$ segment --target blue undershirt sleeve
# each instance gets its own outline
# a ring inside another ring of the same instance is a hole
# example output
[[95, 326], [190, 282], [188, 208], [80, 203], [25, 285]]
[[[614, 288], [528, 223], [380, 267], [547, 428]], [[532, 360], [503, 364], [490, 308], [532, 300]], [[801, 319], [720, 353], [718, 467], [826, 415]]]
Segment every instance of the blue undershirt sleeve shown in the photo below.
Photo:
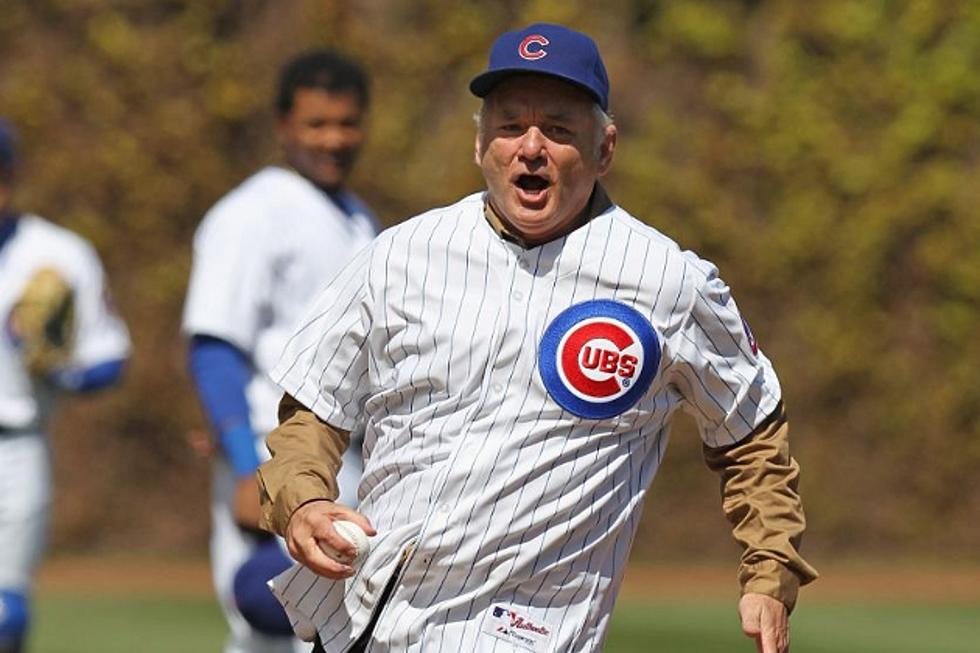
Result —
[[73, 392], [90, 392], [100, 390], [116, 384], [121, 378], [125, 367], [125, 359], [116, 359], [85, 368], [69, 368], [57, 371], [53, 376], [54, 381], [60, 388]]
[[247, 357], [241, 350], [224, 340], [214, 337], [198, 335], [191, 338], [189, 353], [189, 368], [204, 410], [217, 437], [218, 441], [236, 476], [243, 477], [253, 475], [260, 462], [255, 446], [255, 433], [250, 424], [249, 409], [246, 397], [246, 387], [251, 376], [251, 372]]

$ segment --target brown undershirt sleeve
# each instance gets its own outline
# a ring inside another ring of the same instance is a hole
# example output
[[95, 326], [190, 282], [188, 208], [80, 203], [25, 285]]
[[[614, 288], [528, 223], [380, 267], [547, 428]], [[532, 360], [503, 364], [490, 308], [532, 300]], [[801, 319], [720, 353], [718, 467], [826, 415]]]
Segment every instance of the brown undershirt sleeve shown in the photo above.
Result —
[[760, 593], [779, 599], [791, 612], [795, 604], [799, 587], [817, 578], [817, 571], [800, 556], [799, 546], [805, 527], [805, 518], [798, 490], [799, 466], [789, 453], [788, 424], [784, 408], [781, 402], [776, 410], [746, 438], [731, 446], [720, 448], [704, 447], [704, 458], [708, 467], [720, 475], [724, 513], [731, 524], [734, 538], [743, 548], [738, 575], [742, 593]]
[[334, 500], [338, 497], [337, 474], [341, 465], [341, 458], [350, 441], [349, 433], [335, 428], [326, 423], [287, 393], [280, 402], [278, 414], [280, 425], [267, 436], [266, 445], [272, 455], [270, 460], [260, 465], [257, 475], [262, 511], [259, 527], [283, 536], [294, 511], [302, 505], [315, 500]]

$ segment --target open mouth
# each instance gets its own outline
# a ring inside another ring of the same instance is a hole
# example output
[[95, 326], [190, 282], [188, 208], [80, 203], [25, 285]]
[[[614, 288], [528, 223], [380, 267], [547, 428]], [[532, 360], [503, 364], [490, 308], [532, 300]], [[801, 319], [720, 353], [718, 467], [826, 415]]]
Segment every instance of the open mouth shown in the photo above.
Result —
[[531, 174], [522, 174], [517, 177], [515, 181], [516, 186], [523, 191], [529, 194], [535, 195], [547, 189], [550, 185], [550, 181], [546, 178], [542, 176]]

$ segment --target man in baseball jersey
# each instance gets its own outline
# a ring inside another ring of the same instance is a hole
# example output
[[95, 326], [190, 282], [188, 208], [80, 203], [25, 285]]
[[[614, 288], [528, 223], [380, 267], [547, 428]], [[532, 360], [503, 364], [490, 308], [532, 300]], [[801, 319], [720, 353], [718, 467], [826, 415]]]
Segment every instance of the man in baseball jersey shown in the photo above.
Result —
[[[281, 608], [264, 583], [290, 563], [287, 555], [269, 535], [258, 530], [259, 501], [254, 472], [266, 452], [261, 440], [276, 424], [276, 407], [281, 391], [266, 377], [316, 288], [333, 276], [356, 251], [370, 242], [377, 232], [377, 222], [363, 202], [345, 187], [364, 139], [364, 121], [369, 99], [368, 78], [359, 65], [333, 51], [319, 50], [302, 54], [288, 63], [281, 72], [276, 107], [278, 116], [277, 137], [288, 166], [267, 166], [230, 191], [207, 213], [195, 236], [192, 272], [182, 326], [190, 341], [190, 370], [220, 450], [213, 468], [211, 558], [215, 588], [231, 629], [225, 653], [259, 653], [310, 649], [294, 638]], [[356, 503], [355, 491], [360, 474], [360, 446], [356, 443], [345, 454], [345, 471], [340, 481], [347, 502]]]
[[81, 237], [38, 216], [16, 210], [12, 202], [17, 167], [14, 130], [0, 118], [0, 327], [0, 653], [19, 653], [25, 644], [30, 614], [29, 596], [35, 567], [44, 548], [52, 490], [48, 440], [43, 430], [59, 393], [91, 391], [109, 386], [119, 381], [129, 349], [128, 331], [109, 303], [102, 266], [94, 249]]
[[[612, 164], [618, 133], [608, 113], [609, 83], [598, 49], [590, 37], [558, 25], [538, 24], [497, 38], [486, 70], [471, 81], [470, 90], [482, 100], [474, 155], [487, 189], [388, 229], [323, 290], [292, 336], [272, 376], [286, 392], [280, 404], [280, 425], [266, 440], [273, 457], [258, 469], [265, 527], [282, 534], [299, 564], [277, 577], [273, 585], [293, 623], [314, 623], [322, 651], [595, 651], [602, 645], [647, 489], [663, 456], [673, 414], [681, 407], [696, 419], [708, 464], [722, 476], [725, 512], [744, 551], [739, 571], [742, 628], [765, 653], [788, 650], [788, 616], [800, 586], [817, 576], [797, 551], [804, 524], [779, 382], [769, 361], [757, 347], [717, 269], [616, 205], [598, 182]], [[336, 472], [350, 432], [363, 429], [365, 459], [358, 512], [336, 501]], [[353, 521], [374, 537], [370, 554], [356, 566], [345, 564], [356, 552], [331, 525], [338, 520]], [[329, 558], [321, 543], [344, 554]]]

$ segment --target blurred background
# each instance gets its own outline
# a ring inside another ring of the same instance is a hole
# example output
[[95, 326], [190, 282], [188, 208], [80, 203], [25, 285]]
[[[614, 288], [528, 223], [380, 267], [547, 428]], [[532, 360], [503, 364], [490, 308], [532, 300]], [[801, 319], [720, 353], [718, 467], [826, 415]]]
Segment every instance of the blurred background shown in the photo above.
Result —
[[[482, 187], [472, 158], [474, 99], [466, 89], [497, 33], [538, 20], [563, 23], [591, 34], [600, 45], [612, 80], [611, 107], [621, 134], [608, 189], [617, 203], [717, 264], [783, 381], [809, 523], [803, 552], [825, 574], [844, 565], [870, 566], [891, 577], [926, 568], [973, 574], [980, 565], [980, 36], [980, 3], [967, 0], [656, 0], [451, 2], [447, 0], [3, 0], [0, 4], [0, 113], [19, 127], [24, 161], [17, 204], [81, 233], [95, 244], [107, 268], [116, 303], [132, 332], [136, 349], [125, 385], [92, 401], [65, 401], [53, 425], [57, 485], [49, 567], [65, 559], [203, 560], [206, 554], [208, 464], [186, 445], [186, 434], [205, 425], [189, 381], [178, 323], [188, 277], [192, 233], [210, 204], [258, 167], [274, 160], [272, 92], [279, 66], [292, 55], [313, 45], [333, 45], [359, 58], [374, 77], [369, 143], [351, 184], [389, 224]], [[682, 420], [650, 494], [633, 557], [635, 565], [735, 564], [737, 553], [719, 509], [717, 481], [703, 466], [693, 425]]]

